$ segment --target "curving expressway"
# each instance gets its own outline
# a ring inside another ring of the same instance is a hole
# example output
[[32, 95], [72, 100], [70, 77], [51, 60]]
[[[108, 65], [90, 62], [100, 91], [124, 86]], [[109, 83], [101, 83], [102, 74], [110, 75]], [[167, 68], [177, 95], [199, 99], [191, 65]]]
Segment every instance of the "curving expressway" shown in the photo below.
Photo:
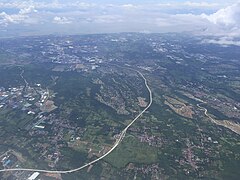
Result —
[[[0, 170], [0, 172], [19, 171], [39, 172], [48, 173], [54, 173], [63, 174], [75, 172], [85, 168], [99, 161], [111, 153], [121, 142], [124, 138], [127, 131], [132, 125], [143, 113], [149, 109], [152, 104], [153, 100], [152, 96], [152, 92], [148, 84], [146, 79], [142, 73], [136, 70], [132, 69], [133, 70], [137, 72], [144, 80], [145, 85], [148, 90], [149, 94], [149, 102], [146, 108], [137, 115], [123, 130], [119, 135], [118, 139], [116, 141], [111, 149], [107, 152], [101, 156], [94, 160], [80, 167], [74, 169], [68, 170], [50, 170], [36, 169], [18, 168], [8, 169], [4, 169]], [[129, 67], [128, 69], [130, 69]]]

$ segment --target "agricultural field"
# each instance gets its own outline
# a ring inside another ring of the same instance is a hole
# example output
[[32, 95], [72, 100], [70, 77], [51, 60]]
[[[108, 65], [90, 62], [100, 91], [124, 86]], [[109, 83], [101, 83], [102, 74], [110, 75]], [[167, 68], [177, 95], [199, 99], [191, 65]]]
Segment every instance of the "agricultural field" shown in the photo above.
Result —
[[[63, 174], [40, 173], [39, 178], [47, 179], [125, 179], [239, 179], [240, 153], [239, 134], [240, 112], [240, 75], [239, 47], [232, 46], [226, 47], [202, 43], [195, 37], [188, 38], [186, 34], [155, 34], [122, 33], [116, 34], [73, 36], [42, 36], [13, 39], [1, 39], [0, 63], [0, 169], [21, 168], [29, 168], [49, 170], [69, 170], [80, 167], [100, 157], [104, 158], [76, 172]], [[0, 178], [10, 178], [27, 179], [31, 172], [16, 172], [0, 173]], [[129, 128], [124, 133], [124, 129], [142, 112], [143, 112]], [[105, 157], [105, 156], [119, 140], [118, 146]]]

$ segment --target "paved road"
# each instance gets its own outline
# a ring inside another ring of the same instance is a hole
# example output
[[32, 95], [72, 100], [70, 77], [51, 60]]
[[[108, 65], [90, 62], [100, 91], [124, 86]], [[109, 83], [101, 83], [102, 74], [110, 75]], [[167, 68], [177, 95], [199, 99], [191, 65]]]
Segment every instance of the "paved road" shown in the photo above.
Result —
[[[33, 169], [18, 168], [12, 169], [4, 169], [0, 170], [0, 172], [17, 171], [22, 171], [35, 172], [52, 173], [64, 174], [69, 173], [75, 172], [85, 168], [99, 161], [111, 153], [121, 142], [124, 138], [127, 131], [132, 125], [143, 113], [149, 109], [152, 104], [153, 101], [152, 96], [152, 92], [148, 85], [147, 81], [143, 74], [140, 72], [136, 70], [133, 71], [136, 71], [144, 80], [145, 85], [148, 90], [149, 94], [149, 102], [148, 106], [133, 119], [125, 128], [120, 134], [118, 139], [116, 141], [113, 146], [108, 152], [94, 160], [78, 168], [73, 169], [69, 170], [55, 171], [51, 170]], [[132, 68], [127, 68], [130, 69]]]

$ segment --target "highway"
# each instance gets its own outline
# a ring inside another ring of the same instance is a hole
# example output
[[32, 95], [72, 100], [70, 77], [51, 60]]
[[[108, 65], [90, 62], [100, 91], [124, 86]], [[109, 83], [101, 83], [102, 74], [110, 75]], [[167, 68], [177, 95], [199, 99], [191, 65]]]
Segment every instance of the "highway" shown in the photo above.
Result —
[[[147, 82], [147, 80], [142, 73], [136, 70], [132, 69], [132, 70], [136, 72], [143, 78], [145, 85], [148, 90], [149, 94], [149, 102], [146, 108], [137, 115], [123, 130], [119, 135], [118, 139], [116, 141], [111, 149], [107, 152], [101, 156], [94, 160], [80, 167], [74, 169], [68, 170], [52, 170], [34, 169], [18, 168], [8, 169], [4, 169], [0, 170], [0, 172], [19, 171], [37, 172], [48, 173], [54, 173], [61, 174], [72, 173], [83, 169], [99, 161], [104, 158], [108, 155], [115, 149], [117, 148], [117, 147], [121, 142], [124, 138], [128, 129], [132, 126], [134, 122], [138, 120], [142, 115], [143, 113], [149, 109], [152, 104], [153, 100], [152, 96], [152, 92]], [[127, 68], [130, 69], [132, 68]]]

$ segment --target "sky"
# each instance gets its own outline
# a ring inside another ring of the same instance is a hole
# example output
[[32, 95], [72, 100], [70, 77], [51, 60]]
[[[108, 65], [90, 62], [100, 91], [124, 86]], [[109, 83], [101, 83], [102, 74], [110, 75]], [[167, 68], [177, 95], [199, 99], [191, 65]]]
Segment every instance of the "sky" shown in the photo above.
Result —
[[240, 0], [207, 0], [203, 1], [195, 0], [116, 0], [91, 0], [87, 1], [59, 0], [32, 0], [28, 1], [22, 0], [0, 0], [0, 37], [33, 35], [52, 34], [81, 34], [104, 33], [131, 32], [157, 33], [172, 32], [188, 32], [199, 34], [224, 36], [223, 41], [228, 40], [232, 40], [231, 38], [240, 36]]

